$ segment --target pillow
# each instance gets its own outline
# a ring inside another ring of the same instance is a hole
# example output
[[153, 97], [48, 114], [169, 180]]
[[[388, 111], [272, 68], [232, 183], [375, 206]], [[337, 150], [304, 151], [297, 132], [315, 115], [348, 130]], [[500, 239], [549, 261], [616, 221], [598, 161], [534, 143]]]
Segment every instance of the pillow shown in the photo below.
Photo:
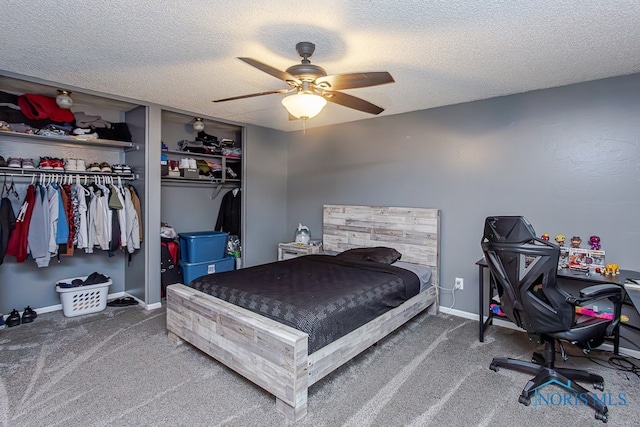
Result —
[[373, 247], [369, 248], [354, 248], [340, 253], [335, 256], [342, 259], [353, 260], [372, 261], [387, 264], [391, 264], [399, 260], [403, 256], [399, 252], [392, 248], [384, 247]]

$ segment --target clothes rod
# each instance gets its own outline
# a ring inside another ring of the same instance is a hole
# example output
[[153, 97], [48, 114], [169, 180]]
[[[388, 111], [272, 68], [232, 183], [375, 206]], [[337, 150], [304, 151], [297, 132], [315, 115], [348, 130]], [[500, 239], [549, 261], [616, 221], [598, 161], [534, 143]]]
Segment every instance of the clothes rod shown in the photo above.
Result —
[[123, 174], [103, 173], [97, 172], [93, 173], [89, 172], [76, 173], [72, 172], [55, 171], [37, 170], [37, 169], [26, 171], [27, 170], [13, 171], [7, 171], [6, 168], [1, 168], [5, 170], [0, 170], [0, 174], [7, 177], [28, 178], [32, 178], [42, 176], [47, 176], [79, 178], [87, 180], [97, 178], [101, 179], [108, 178], [119, 178], [122, 180], [133, 180], [137, 179], [136, 174]]

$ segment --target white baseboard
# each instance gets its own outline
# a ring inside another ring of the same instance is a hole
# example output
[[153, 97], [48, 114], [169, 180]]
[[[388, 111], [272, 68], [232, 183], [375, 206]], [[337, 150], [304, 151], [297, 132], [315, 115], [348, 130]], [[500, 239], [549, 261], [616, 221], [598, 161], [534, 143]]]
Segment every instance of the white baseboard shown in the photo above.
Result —
[[146, 310], [150, 310], [157, 309], [162, 307], [162, 303], [160, 302], [156, 302], [158, 303], [148, 304], [141, 303], [144, 307]]
[[[475, 313], [471, 313], [447, 307], [440, 306], [439, 309], [440, 313], [450, 314], [455, 316], [477, 321], [479, 320], [479, 315]], [[518, 327], [511, 322], [494, 318], [491, 326], [496, 326], [526, 332], [526, 331]], [[621, 347], [620, 348], [619, 354], [630, 356], [637, 359], [640, 359], [640, 351]], [[608, 343], [604, 343], [597, 349], [613, 352], [613, 345]]]
[[[124, 297], [131, 297], [135, 299], [142, 308], [149, 310], [160, 308], [162, 306], [161, 302], [150, 304], [146, 304], [141, 300], [125, 292], [117, 292], [108, 294], [107, 299], [108, 300]], [[56, 305], [47, 306], [43, 307], [35, 308], [34, 309], [38, 314], [42, 314], [50, 312], [59, 311], [63, 311], [62, 304], [58, 304]], [[21, 317], [23, 312], [20, 312]]]

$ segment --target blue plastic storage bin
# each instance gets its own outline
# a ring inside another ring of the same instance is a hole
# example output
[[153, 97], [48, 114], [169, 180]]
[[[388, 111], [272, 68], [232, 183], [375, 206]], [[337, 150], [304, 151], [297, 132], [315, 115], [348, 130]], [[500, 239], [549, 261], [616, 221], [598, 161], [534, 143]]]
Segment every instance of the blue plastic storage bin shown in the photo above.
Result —
[[181, 261], [189, 263], [198, 263], [212, 260], [216, 260], [224, 258], [228, 233], [219, 231], [202, 231], [198, 232], [179, 233]]
[[183, 284], [188, 285], [195, 279], [205, 275], [210, 274], [234, 270], [235, 264], [235, 257], [230, 257], [225, 257], [221, 259], [195, 263], [190, 263], [182, 261], [180, 263], [180, 267], [182, 271], [183, 279]]

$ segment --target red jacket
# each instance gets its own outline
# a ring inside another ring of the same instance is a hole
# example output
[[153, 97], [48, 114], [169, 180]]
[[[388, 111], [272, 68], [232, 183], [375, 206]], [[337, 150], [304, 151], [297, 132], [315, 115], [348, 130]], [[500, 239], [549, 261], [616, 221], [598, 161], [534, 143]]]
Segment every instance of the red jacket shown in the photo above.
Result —
[[16, 219], [15, 228], [11, 233], [7, 247], [6, 254], [16, 256], [17, 262], [24, 262], [28, 255], [28, 232], [35, 201], [35, 190], [34, 185], [29, 185], [27, 192], [19, 213]]

